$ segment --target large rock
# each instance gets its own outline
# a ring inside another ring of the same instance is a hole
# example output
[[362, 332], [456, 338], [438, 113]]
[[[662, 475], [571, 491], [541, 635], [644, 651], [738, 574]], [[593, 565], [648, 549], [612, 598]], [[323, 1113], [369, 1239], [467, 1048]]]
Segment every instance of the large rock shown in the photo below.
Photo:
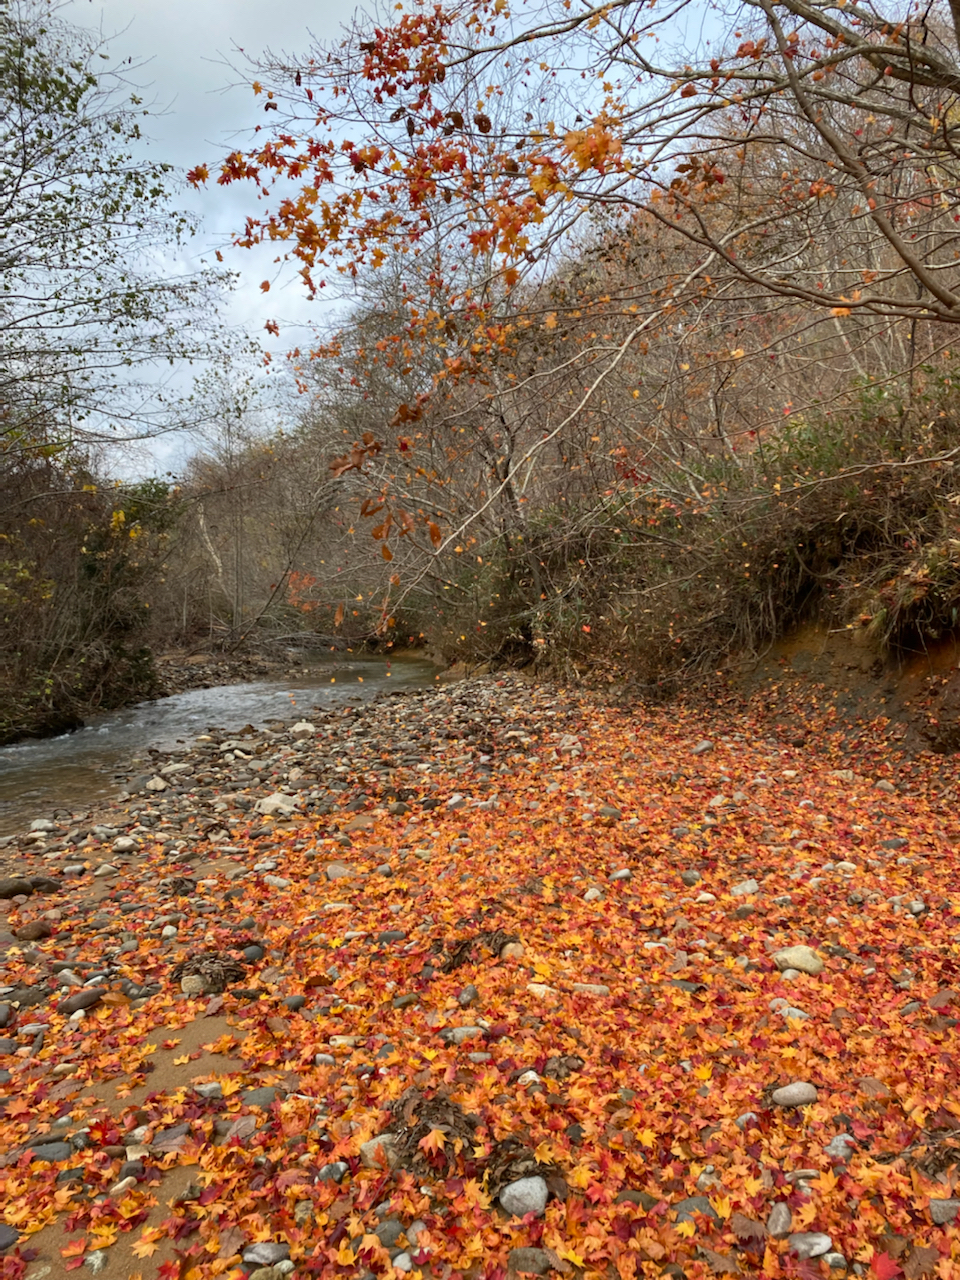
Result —
[[10, 899], [16, 896], [32, 896], [34, 888], [30, 881], [20, 876], [13, 876], [0, 878], [0, 899]]
[[545, 1180], [539, 1176], [529, 1176], [510, 1183], [501, 1190], [499, 1197], [500, 1205], [505, 1212], [520, 1217], [531, 1212], [539, 1216], [545, 1211], [549, 1193]]
[[824, 970], [824, 962], [813, 948], [803, 945], [799, 945], [777, 951], [773, 956], [774, 963], [780, 971], [794, 969], [814, 977]]
[[814, 1104], [818, 1098], [818, 1092], [815, 1086], [809, 1082], [795, 1081], [774, 1091], [772, 1095], [772, 1101], [778, 1106], [785, 1108], [794, 1108]]

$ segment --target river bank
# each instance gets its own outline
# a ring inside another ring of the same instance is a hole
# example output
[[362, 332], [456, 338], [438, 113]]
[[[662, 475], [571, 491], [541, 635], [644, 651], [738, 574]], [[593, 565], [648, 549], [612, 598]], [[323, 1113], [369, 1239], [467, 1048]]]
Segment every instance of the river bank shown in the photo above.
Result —
[[812, 1266], [882, 1274], [884, 1254], [909, 1275], [952, 1275], [960, 1260], [953, 1193], [960, 884], [956, 759], [903, 756], [882, 723], [857, 725], [855, 743], [829, 710], [797, 710], [778, 728], [761, 707], [624, 709], [504, 674], [208, 735], [128, 769], [126, 798], [85, 816], [39, 817], [0, 851], [0, 1021], [0, 1240], [6, 1276], [58, 1277], [80, 1259], [105, 1278], [150, 1275], [335, 1277], [350, 1271], [425, 1276], [806, 1274]]

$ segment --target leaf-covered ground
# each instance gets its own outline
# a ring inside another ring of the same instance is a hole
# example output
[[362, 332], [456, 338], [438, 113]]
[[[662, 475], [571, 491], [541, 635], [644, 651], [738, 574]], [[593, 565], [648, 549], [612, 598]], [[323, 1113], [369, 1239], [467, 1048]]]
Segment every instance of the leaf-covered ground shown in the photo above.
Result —
[[[623, 711], [580, 702], [573, 694], [491, 678], [328, 716], [309, 739], [272, 735], [274, 771], [253, 798], [310, 769], [340, 778], [329, 812], [263, 818], [225, 780], [247, 753], [221, 764], [219, 826], [189, 815], [190, 786], [106, 814], [135, 847], [47, 846], [62, 830], [6, 850], [6, 874], [54, 877], [46, 891], [6, 899], [8, 930], [51, 935], [17, 940], [0, 971], [7, 1011], [0, 1079], [0, 1276], [55, 1277], [81, 1267], [111, 1277], [466, 1276], [499, 1280], [511, 1271], [593, 1276], [862, 1274], [882, 1277], [960, 1274], [954, 1195], [960, 1140], [956, 1015], [960, 1003], [957, 822], [953, 763], [900, 759], [882, 724], [859, 727], [850, 746], [825, 712], [776, 734], [762, 712]], [[774, 954], [792, 946], [807, 969], [782, 974]], [[79, 1016], [59, 1006], [90, 989], [98, 994]], [[799, 1083], [806, 1105], [783, 1105], [782, 1086]], [[63, 967], [92, 987], [57, 985]], [[92, 875], [108, 856], [117, 872]]]

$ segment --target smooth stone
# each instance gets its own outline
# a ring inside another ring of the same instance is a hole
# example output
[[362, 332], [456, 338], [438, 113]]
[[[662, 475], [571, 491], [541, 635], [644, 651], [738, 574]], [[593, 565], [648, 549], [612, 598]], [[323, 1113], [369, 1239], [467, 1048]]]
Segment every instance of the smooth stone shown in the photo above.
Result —
[[283, 877], [270, 874], [266, 874], [263, 878], [265, 884], [271, 887], [282, 889], [288, 888], [293, 883], [290, 879]]
[[339, 1184], [343, 1178], [349, 1171], [349, 1166], [344, 1162], [334, 1162], [323, 1165], [319, 1170], [317, 1174], [318, 1180], [323, 1182], [332, 1181]]
[[835, 1136], [824, 1148], [825, 1154], [833, 1158], [847, 1160], [857, 1149], [857, 1144], [853, 1136], [847, 1133], [842, 1133]]
[[261, 1266], [270, 1266], [288, 1258], [290, 1250], [288, 1243], [268, 1242], [258, 1242], [245, 1248], [242, 1254], [242, 1261], [247, 1264], [255, 1264]]
[[61, 1001], [57, 1006], [59, 1012], [67, 1014], [73, 1014], [79, 1011], [88, 1009], [98, 1003], [107, 992], [107, 988], [98, 986], [85, 989]]
[[543, 1250], [535, 1247], [519, 1247], [511, 1250], [508, 1259], [509, 1273], [521, 1272], [539, 1275], [545, 1275], [551, 1270], [552, 1264], [549, 1255]]
[[74, 1150], [70, 1143], [64, 1142], [53, 1142], [36, 1145], [30, 1148], [31, 1154], [31, 1162], [40, 1161], [58, 1162], [71, 1158], [74, 1154]]
[[352, 869], [346, 865], [340, 862], [330, 863], [325, 869], [326, 878], [331, 881], [348, 878], [352, 877], [353, 873]]
[[766, 1222], [766, 1229], [771, 1238], [778, 1239], [786, 1238], [790, 1233], [792, 1225], [792, 1213], [787, 1203], [782, 1200], [773, 1205]]
[[773, 954], [773, 959], [778, 969], [782, 971], [792, 969], [813, 976], [820, 974], [824, 968], [824, 962], [812, 947], [800, 945], [780, 950]]
[[702, 1195], [685, 1198], [672, 1206], [677, 1215], [677, 1223], [691, 1222], [695, 1222], [693, 1214], [697, 1212], [719, 1222], [720, 1220], [708, 1197]]
[[277, 1097], [278, 1090], [273, 1087], [259, 1087], [244, 1093], [241, 1100], [245, 1105], [263, 1108], [269, 1107]]
[[778, 1106], [786, 1108], [799, 1107], [815, 1103], [818, 1098], [818, 1091], [810, 1082], [795, 1081], [774, 1091], [772, 1095], [772, 1101]]
[[440, 1037], [445, 1043], [459, 1045], [467, 1040], [483, 1035], [483, 1028], [476, 1026], [446, 1028], [440, 1032]]
[[576, 982], [572, 984], [572, 989], [574, 993], [583, 994], [597, 997], [610, 996], [610, 987], [604, 984]]
[[19, 1237], [19, 1232], [14, 1228], [3, 1223], [0, 1223], [0, 1253], [2, 1253], [16, 1244]]
[[583, 902], [592, 902], [600, 900], [603, 898], [603, 894], [602, 890], [595, 886], [593, 886], [587, 890], [583, 897]]
[[683, 884], [688, 887], [692, 887], [701, 882], [702, 877], [698, 871], [692, 869], [681, 872], [680, 878]]
[[200, 1096], [209, 1099], [218, 1099], [222, 1097], [222, 1087], [220, 1081], [210, 1081], [194, 1086], [196, 1093]]
[[744, 896], [753, 895], [759, 892], [759, 885], [756, 880], [752, 878], [734, 885], [729, 891], [732, 896]]
[[713, 742], [709, 740], [702, 740], [692, 749], [691, 754], [694, 756], [699, 756], [711, 752], [713, 749]]
[[34, 892], [34, 887], [29, 880], [17, 876], [0, 878], [0, 899], [10, 899], [16, 896], [31, 896]]
[[320, 1066], [336, 1066], [336, 1058], [332, 1055], [324, 1053], [319, 1053], [315, 1055], [314, 1060], [315, 1065]]
[[374, 1233], [385, 1248], [390, 1248], [397, 1244], [399, 1238], [404, 1232], [403, 1223], [394, 1217], [382, 1222], [374, 1229]]
[[821, 1260], [826, 1263], [831, 1270], [847, 1269], [847, 1261], [844, 1255], [838, 1252], [830, 1251], [820, 1256]]
[[507, 1185], [500, 1191], [499, 1201], [504, 1212], [520, 1217], [531, 1212], [539, 1216], [545, 1211], [549, 1193], [546, 1182], [541, 1176], [532, 1176], [519, 1179]]
[[409, 1252], [404, 1251], [396, 1255], [392, 1260], [392, 1266], [396, 1269], [406, 1273], [412, 1271], [414, 1265], [411, 1256]]
[[942, 1226], [954, 1221], [960, 1209], [960, 1199], [951, 1198], [949, 1199], [931, 1199], [929, 1203], [931, 1218], [935, 1225]]
[[253, 963], [263, 959], [265, 955], [264, 949], [258, 945], [252, 944], [244, 949], [242, 954], [248, 962]]
[[788, 1237], [789, 1245], [801, 1260], [819, 1257], [829, 1252], [832, 1248], [832, 1240], [828, 1235], [817, 1232], [802, 1232], [792, 1234]]
[[461, 1008], [466, 1008], [479, 1001], [479, 993], [475, 985], [469, 983], [457, 996], [458, 1003]]
[[302, 995], [292, 995], [284, 998], [283, 1003], [286, 1008], [295, 1012], [300, 1010], [306, 1003], [306, 997]]
[[171, 924], [167, 924], [161, 931], [161, 938], [164, 940], [171, 940], [179, 935], [177, 927]]
[[735, 1122], [738, 1128], [744, 1130], [751, 1125], [757, 1125], [759, 1122], [759, 1117], [757, 1113], [753, 1111], [747, 1111], [736, 1118]]
[[374, 1137], [361, 1145], [359, 1152], [363, 1167], [373, 1169], [382, 1169], [385, 1163], [388, 1169], [395, 1168], [399, 1158], [396, 1139], [393, 1135], [385, 1133]]

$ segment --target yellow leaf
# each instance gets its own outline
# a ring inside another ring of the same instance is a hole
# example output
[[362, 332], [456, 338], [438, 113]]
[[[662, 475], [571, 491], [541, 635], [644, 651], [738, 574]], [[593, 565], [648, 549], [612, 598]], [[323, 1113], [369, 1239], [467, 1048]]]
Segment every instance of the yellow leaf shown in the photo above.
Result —
[[730, 352], [733, 359], [738, 359], [743, 358], [745, 352], [743, 348], [738, 348]]
[[656, 1140], [656, 1133], [649, 1127], [640, 1131], [637, 1136], [641, 1144], [647, 1148], [652, 1148]]
[[675, 1228], [676, 1232], [680, 1235], [687, 1238], [691, 1237], [695, 1234], [696, 1230], [695, 1224], [690, 1221], [686, 1221], [677, 1224]]
[[725, 1219], [729, 1217], [732, 1205], [731, 1199], [725, 1195], [716, 1197], [711, 1199], [711, 1203], [714, 1208], [721, 1219]]
[[132, 1246], [131, 1251], [137, 1258], [150, 1258], [159, 1246], [155, 1242], [147, 1240], [141, 1238]]
[[694, 1077], [700, 1080], [706, 1081], [712, 1078], [713, 1070], [712, 1064], [703, 1064], [695, 1068], [692, 1073]]
[[189, 1063], [190, 1059], [189, 1053], [180, 1057], [173, 1058], [174, 1065], [184, 1065]]
[[544, 318], [543, 325], [548, 329], [555, 329], [557, 325], [557, 316], [555, 312], [549, 312]]
[[831, 309], [831, 315], [837, 317], [843, 317], [851, 315], [851, 308], [839, 306]]

